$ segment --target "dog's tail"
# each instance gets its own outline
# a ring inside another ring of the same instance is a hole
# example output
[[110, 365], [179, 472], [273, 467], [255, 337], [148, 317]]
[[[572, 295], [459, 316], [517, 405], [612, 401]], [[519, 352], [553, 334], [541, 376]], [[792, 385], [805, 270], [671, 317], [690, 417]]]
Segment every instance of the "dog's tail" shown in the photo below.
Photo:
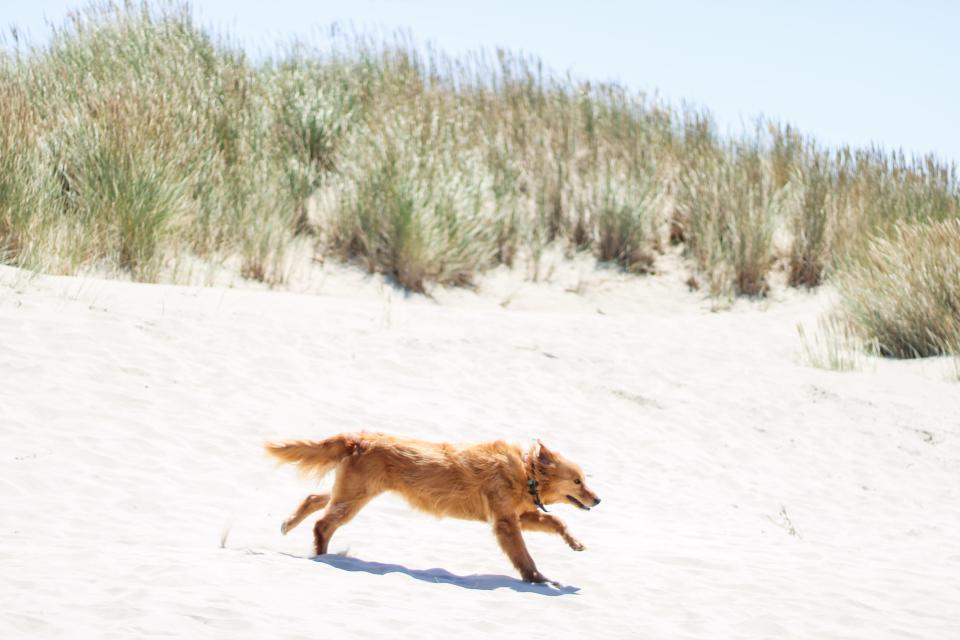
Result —
[[319, 441], [300, 440], [281, 442], [267, 442], [264, 446], [267, 453], [283, 463], [292, 463], [297, 465], [298, 469], [302, 474], [314, 476], [318, 479], [336, 467], [342, 459], [360, 451], [361, 443], [354, 437], [342, 434]]

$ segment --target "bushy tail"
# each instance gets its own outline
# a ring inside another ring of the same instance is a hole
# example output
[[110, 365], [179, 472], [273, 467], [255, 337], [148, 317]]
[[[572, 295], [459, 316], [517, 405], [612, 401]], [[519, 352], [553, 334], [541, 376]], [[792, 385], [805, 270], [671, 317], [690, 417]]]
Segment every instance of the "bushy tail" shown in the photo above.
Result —
[[298, 469], [302, 474], [314, 476], [318, 479], [336, 467], [341, 460], [355, 451], [359, 445], [354, 438], [343, 435], [339, 435], [319, 441], [300, 440], [283, 442], [267, 442], [264, 446], [267, 453], [283, 463], [292, 463], [297, 465]]

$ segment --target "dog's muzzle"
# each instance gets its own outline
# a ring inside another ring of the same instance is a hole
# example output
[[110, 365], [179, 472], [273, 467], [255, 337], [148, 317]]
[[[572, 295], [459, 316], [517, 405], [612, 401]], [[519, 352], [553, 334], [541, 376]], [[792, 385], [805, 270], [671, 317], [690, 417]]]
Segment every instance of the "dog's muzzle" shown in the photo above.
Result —
[[[583, 510], [590, 510], [590, 508], [584, 504], [578, 499], [571, 495], [567, 494], [566, 497], [570, 502], [579, 508]], [[596, 499], [595, 505], [599, 503], [599, 499]]]

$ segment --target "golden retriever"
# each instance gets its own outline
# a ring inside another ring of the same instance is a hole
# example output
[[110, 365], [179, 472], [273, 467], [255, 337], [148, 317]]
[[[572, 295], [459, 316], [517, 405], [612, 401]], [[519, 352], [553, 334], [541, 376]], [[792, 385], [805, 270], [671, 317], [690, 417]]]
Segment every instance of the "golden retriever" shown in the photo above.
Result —
[[361, 433], [341, 434], [319, 441], [303, 440], [265, 444], [266, 452], [285, 463], [294, 463], [305, 473], [319, 477], [335, 469], [336, 477], [331, 493], [309, 495], [280, 527], [285, 535], [309, 515], [325, 507], [324, 513], [314, 526], [315, 553], [326, 554], [330, 538], [338, 528], [348, 522], [375, 496], [385, 491], [392, 491], [401, 495], [414, 507], [431, 514], [492, 523], [497, 541], [526, 582], [552, 582], [538, 571], [521, 535], [522, 529], [557, 533], [576, 552], [586, 547], [573, 537], [560, 519], [546, 511], [544, 505], [567, 503], [587, 511], [601, 500], [587, 486], [580, 467], [537, 441], [526, 453], [521, 447], [500, 441], [468, 445], [437, 443], [376, 433]]

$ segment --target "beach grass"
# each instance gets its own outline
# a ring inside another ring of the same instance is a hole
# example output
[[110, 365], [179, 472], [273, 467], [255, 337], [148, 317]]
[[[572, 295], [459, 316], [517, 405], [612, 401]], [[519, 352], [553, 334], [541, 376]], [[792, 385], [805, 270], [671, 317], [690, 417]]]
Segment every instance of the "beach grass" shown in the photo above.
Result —
[[[184, 261], [231, 265], [244, 277], [280, 286], [291, 247], [309, 245], [319, 254], [340, 256], [418, 293], [443, 285], [471, 285], [484, 270], [560, 245], [567, 252], [591, 252], [598, 261], [637, 275], [652, 272], [667, 243], [682, 244], [692, 276], [713, 299], [766, 296], [773, 272], [783, 272], [789, 285], [809, 288], [837, 279], [843, 313], [890, 356], [941, 352], [952, 334], [953, 299], [943, 293], [942, 279], [909, 274], [930, 251], [950, 264], [951, 226], [960, 216], [960, 191], [953, 163], [878, 149], [826, 148], [793, 127], [762, 119], [743, 134], [721, 135], [707, 110], [670, 104], [612, 83], [594, 83], [553, 72], [535, 58], [500, 50], [453, 57], [404, 37], [380, 40], [332, 29], [312, 43], [278, 43], [275, 54], [254, 59], [229, 38], [196, 24], [187, 5], [100, 3], [73, 14], [42, 46], [12, 38], [0, 57], [0, 261], [48, 273], [98, 272], [145, 281], [178, 281]], [[879, 275], [888, 268], [898, 272], [889, 287]], [[870, 303], [874, 295], [884, 307], [882, 323]], [[897, 303], [908, 286], [913, 305]]]

